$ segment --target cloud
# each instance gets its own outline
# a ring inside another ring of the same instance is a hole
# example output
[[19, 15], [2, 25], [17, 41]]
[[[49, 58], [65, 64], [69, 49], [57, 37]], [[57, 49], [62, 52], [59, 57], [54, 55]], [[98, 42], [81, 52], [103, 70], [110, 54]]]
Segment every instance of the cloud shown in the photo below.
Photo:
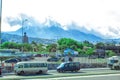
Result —
[[[7, 27], [3, 24], [7, 24], [3, 21], [6, 17], [16, 17], [20, 14], [22, 13], [32, 17], [33, 18], [35, 18], [35, 20], [40, 22], [40, 23], [44, 22], [46, 18], [50, 16], [51, 17], [56, 21], [60, 23], [66, 30], [72, 28], [67, 26], [67, 25], [72, 24], [70, 23], [75, 22], [77, 27], [76, 29], [82, 28], [87, 30], [90, 32], [97, 33], [101, 36], [103, 36], [107, 38], [118, 38], [120, 33], [120, 32], [116, 31], [116, 30], [120, 25], [120, 9], [119, 0], [3, 0], [3, 17], [2, 22], [3, 20], [2, 26], [2, 31], [5, 31], [7, 28], [6, 29], [4, 28], [3, 27]], [[11, 30], [10, 28], [9, 30]]]

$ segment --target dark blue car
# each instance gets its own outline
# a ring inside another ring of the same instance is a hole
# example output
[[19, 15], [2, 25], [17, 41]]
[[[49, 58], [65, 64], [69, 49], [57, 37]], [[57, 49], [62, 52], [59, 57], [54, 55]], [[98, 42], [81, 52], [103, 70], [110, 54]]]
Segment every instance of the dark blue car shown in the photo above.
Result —
[[80, 69], [80, 63], [78, 62], [63, 62], [65, 63], [61, 63], [57, 68], [57, 71], [60, 72], [64, 72], [69, 71], [74, 72], [72, 71], [78, 72]]
[[56, 62], [60, 60], [60, 58], [55, 57], [53, 58], [48, 58], [47, 61], [50, 62]]
[[11, 59], [5, 60], [5, 63], [15, 63], [19, 62], [19, 60], [15, 58]]

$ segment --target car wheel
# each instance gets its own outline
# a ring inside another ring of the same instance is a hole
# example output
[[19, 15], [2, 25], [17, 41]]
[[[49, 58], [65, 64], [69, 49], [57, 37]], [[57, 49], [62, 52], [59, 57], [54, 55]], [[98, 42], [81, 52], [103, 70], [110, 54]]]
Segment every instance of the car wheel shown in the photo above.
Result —
[[64, 73], [65, 71], [64, 70], [60, 71]]
[[38, 70], [40, 71], [37, 73], [41, 74], [42, 72], [42, 70]]
[[24, 75], [24, 71], [22, 71], [18, 74], [23, 75]]
[[60, 73], [60, 71], [58, 70], [56, 71]]
[[78, 72], [78, 70], [75, 70], [75, 72]]

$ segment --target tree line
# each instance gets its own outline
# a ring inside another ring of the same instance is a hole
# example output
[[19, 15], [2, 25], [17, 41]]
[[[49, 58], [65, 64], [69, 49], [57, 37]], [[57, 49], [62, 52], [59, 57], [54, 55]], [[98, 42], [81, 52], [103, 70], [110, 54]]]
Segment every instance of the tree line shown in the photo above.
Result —
[[[19, 49], [21, 52], [23, 48], [24, 53], [25, 52], [36, 52], [41, 53], [48, 52], [48, 53], [60, 51], [58, 52], [63, 53], [66, 48], [70, 48], [78, 52], [80, 56], [81, 55], [90, 55], [94, 54], [96, 49], [99, 48], [103, 47], [109, 44], [106, 44], [102, 42], [98, 42], [95, 44], [88, 41], [85, 41], [79, 42], [70, 38], [62, 38], [60, 39], [55, 43], [45, 45], [47, 44], [45, 44], [37, 43], [33, 41], [30, 43], [24, 43], [8, 42], [4, 42], [1, 44], [1, 48], [4, 49]], [[115, 55], [115, 52], [111, 51], [112, 50], [107, 50], [106, 53], [108, 56], [112, 56]], [[108, 45], [115, 45], [113, 44], [109, 43], [111, 44]]]

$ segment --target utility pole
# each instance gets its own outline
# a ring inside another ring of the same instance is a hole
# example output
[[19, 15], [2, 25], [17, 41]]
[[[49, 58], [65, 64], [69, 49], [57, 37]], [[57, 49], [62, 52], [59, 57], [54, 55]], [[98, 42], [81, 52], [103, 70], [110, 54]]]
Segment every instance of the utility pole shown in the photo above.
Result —
[[[2, 16], [2, 0], [0, 0], [0, 50], [1, 48], [1, 41], [2, 43], [1, 39], [2, 41], [1, 36], [1, 28]], [[1, 65], [2, 67], [2, 57], [0, 57]], [[1, 68], [0, 77], [2, 74], [2, 70]]]
[[0, 50], [1, 48], [1, 41], [2, 43], [1, 39], [2, 41], [1, 36], [1, 30], [2, 18], [2, 0], [0, 0]]

